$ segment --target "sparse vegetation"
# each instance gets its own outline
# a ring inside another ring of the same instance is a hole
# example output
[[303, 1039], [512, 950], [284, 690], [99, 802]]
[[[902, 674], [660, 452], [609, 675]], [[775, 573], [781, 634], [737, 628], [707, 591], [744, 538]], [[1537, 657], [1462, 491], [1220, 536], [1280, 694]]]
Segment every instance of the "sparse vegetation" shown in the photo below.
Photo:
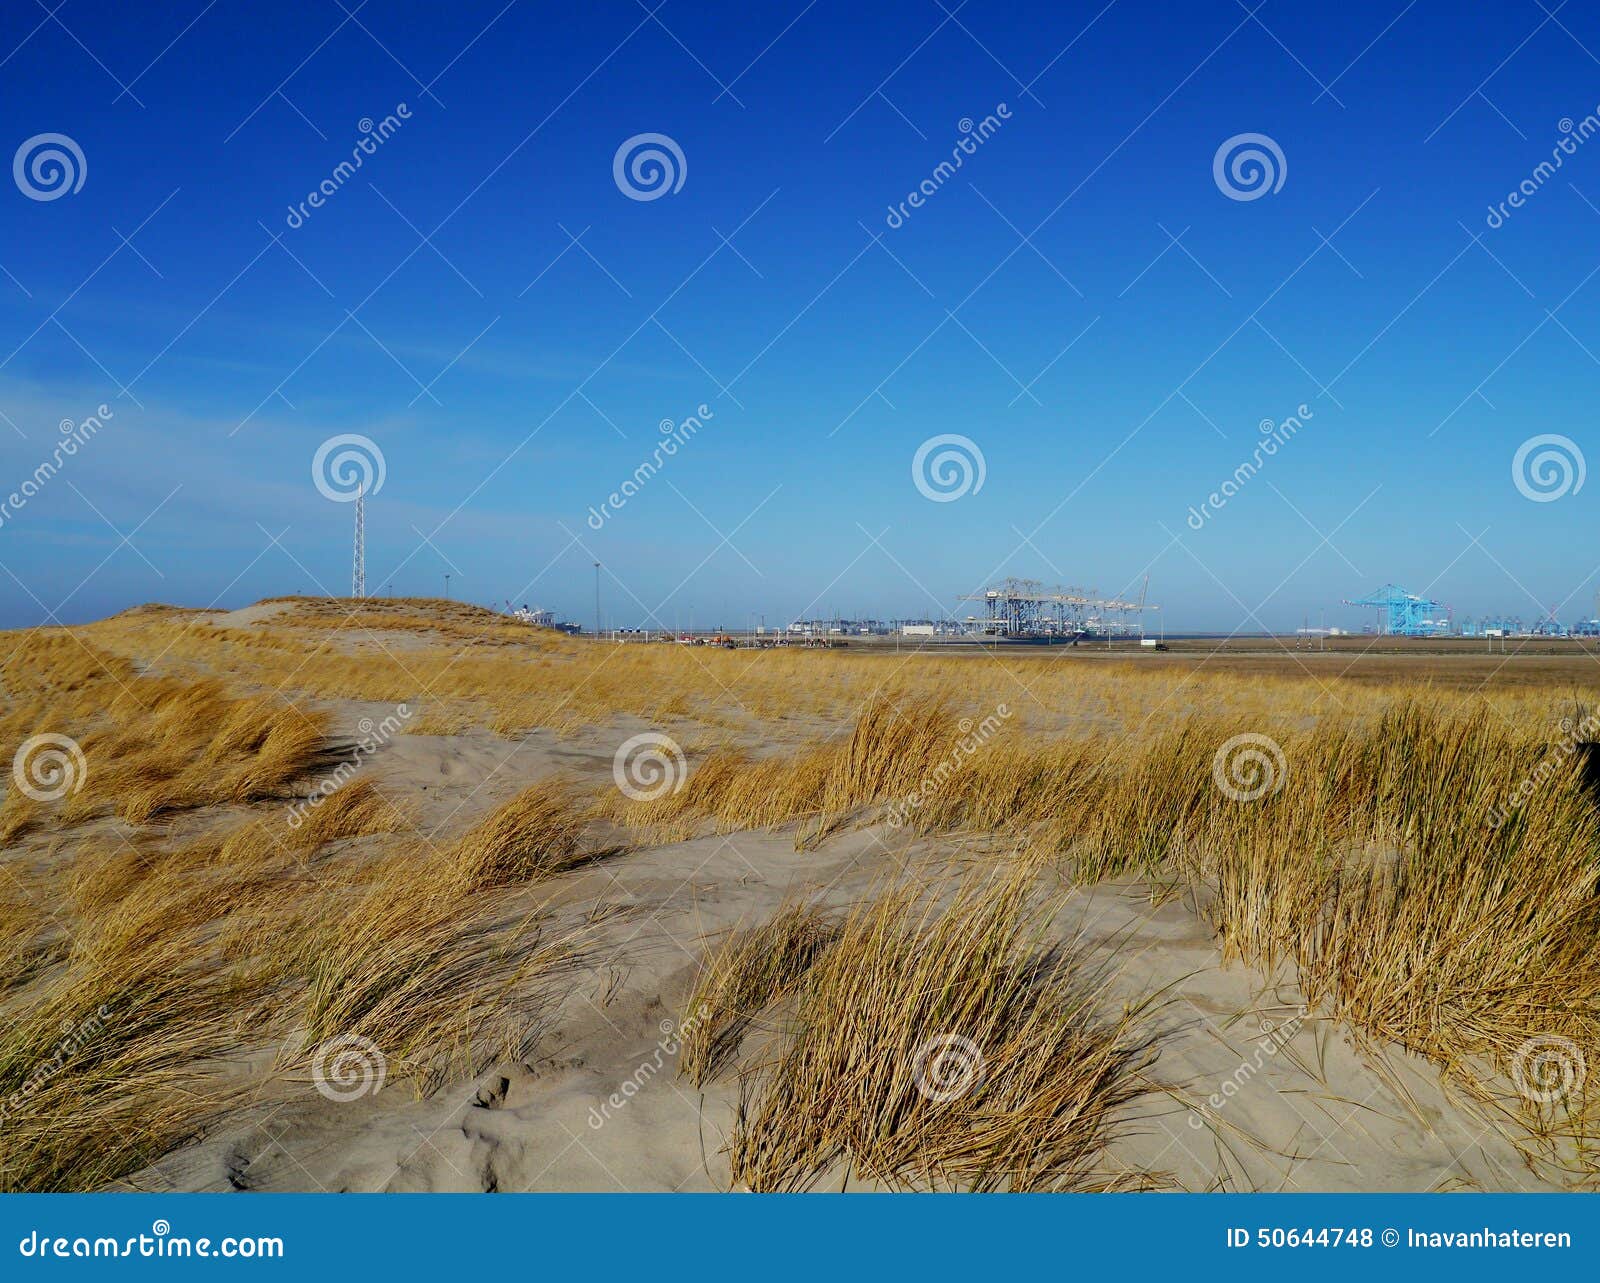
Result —
[[[366, 777], [330, 792], [291, 822], [288, 795], [338, 747], [325, 711], [272, 694], [231, 691], [221, 679], [196, 673], [144, 675], [115, 654], [65, 632], [28, 633], [8, 655], [0, 731], [7, 754], [42, 728], [77, 738], [85, 762], [58, 799], [37, 801], [9, 789], [2, 824], [9, 844], [31, 836], [51, 843], [42, 870], [6, 853], [4, 914], [10, 960], [0, 994], [8, 1019], [0, 1043], [0, 1186], [13, 1190], [89, 1189], [147, 1165], [230, 1109], [292, 1089], [323, 1040], [338, 1033], [365, 1036], [382, 1051], [391, 1079], [411, 1077], [420, 1092], [527, 1046], [557, 990], [551, 985], [576, 956], [573, 933], [551, 930], [534, 902], [488, 893], [534, 875], [572, 849], [557, 824], [556, 789], [529, 790], [441, 859], [399, 806]], [[173, 817], [206, 807], [226, 818], [193, 836], [171, 836]], [[251, 1061], [276, 1066], [265, 1078], [240, 1079], [236, 1066]], [[139, 617], [169, 625], [165, 611]]]
[[[1035, 873], [975, 880], [941, 897], [892, 890], [840, 920], [803, 899], [708, 946], [688, 1000], [681, 1070], [693, 1085], [741, 1082], [745, 1105], [730, 1153], [735, 1178], [755, 1189], [803, 1188], [843, 1167], [890, 1184], [1032, 1189], [1095, 1186], [1099, 1151], [1140, 1076], [1148, 1045], [1135, 1018], [1095, 1007], [1083, 960], [1061, 955], [1033, 898], [1044, 865], [1080, 884], [1139, 879], [1182, 892], [1215, 929], [1219, 954], [1295, 980], [1313, 1006], [1363, 1038], [1419, 1051], [1586, 1181], [1600, 1174], [1600, 1100], [1580, 1074], [1569, 1096], [1530, 1103], [1504, 1088], [1529, 1040], [1559, 1038], [1600, 1069], [1600, 820], [1570, 728], [1585, 725], [1581, 693], [1524, 685], [1473, 691], [1300, 675], [1266, 677], [1076, 659], [741, 652], [577, 643], [458, 603], [285, 601], [259, 625], [227, 628], [216, 613], [143, 608], [91, 626], [7, 635], [0, 703], [0, 754], [45, 731], [73, 737], [88, 769], [57, 801], [8, 790], [0, 811], [0, 916], [9, 964], [0, 978], [0, 1102], [34, 1082], [0, 1129], [0, 1184], [9, 1189], [93, 1188], [145, 1165], [236, 1105], [301, 1080], [320, 1042], [347, 1033], [370, 1039], [420, 1093], [528, 1051], [577, 965], [581, 935], [542, 907], [592, 855], [714, 833], [792, 826], [797, 847], [894, 815], [893, 845], [956, 838], [993, 864]], [[650, 802], [628, 801], [606, 772], [537, 776], [483, 818], [421, 825], [422, 796], [390, 794], [377, 771], [339, 787], [289, 825], [285, 806], [338, 756], [352, 699], [416, 707], [424, 733], [459, 733], [504, 750], [619, 724], [668, 727], [689, 751], [687, 780]], [[950, 1033], [982, 1049], [987, 1085], [965, 1105], [933, 1110], [904, 1070], [922, 1042]], [[1268, 738], [1281, 756], [1260, 796], [1243, 802], [1217, 785], [1217, 751], [1242, 733]], [[99, 1025], [43, 1079], [67, 1026]], [[972, 750], [974, 728], [1004, 703], [1011, 712]], [[246, 1083], [223, 1068], [246, 1061], [270, 1067]]]
[[737, 1051], [745, 1031], [761, 1012], [789, 993], [838, 934], [839, 927], [813, 906], [793, 905], [763, 924], [733, 933], [719, 946], [708, 951], [686, 1006], [680, 1072], [698, 1087], [713, 1078]]
[[799, 982], [789, 1043], [773, 1063], [747, 1071], [744, 1104], [731, 1147], [733, 1178], [756, 1192], [807, 1189], [842, 1162], [849, 1173], [895, 1186], [1030, 1191], [1120, 1187], [1121, 1180], [1093, 1166], [1120, 1107], [1146, 1087], [1139, 1074], [1152, 1057], [1152, 1044], [1133, 1011], [1105, 1018], [1096, 1008], [1091, 972], [1047, 941], [1044, 911], [1031, 907], [1027, 878], [962, 885], [943, 908], [925, 891], [896, 889], [855, 911]]
[[451, 856], [463, 894], [531, 881], [558, 872], [572, 861], [578, 851], [586, 816], [575, 804], [572, 786], [566, 780], [550, 779], [527, 788], [492, 813], [456, 843]]

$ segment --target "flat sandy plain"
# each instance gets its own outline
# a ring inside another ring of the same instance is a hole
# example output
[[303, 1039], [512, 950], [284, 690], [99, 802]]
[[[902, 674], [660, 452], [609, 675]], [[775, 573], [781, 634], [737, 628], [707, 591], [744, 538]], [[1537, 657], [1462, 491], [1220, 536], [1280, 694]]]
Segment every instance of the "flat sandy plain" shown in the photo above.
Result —
[[[7, 634], [0, 740], [17, 767], [0, 814], [5, 949], [0, 1175], [7, 1189], [464, 1190], [990, 1189], [1493, 1190], [1585, 1187], [1595, 1174], [1588, 1083], [1600, 973], [1597, 844], [1577, 748], [1600, 661], [1577, 642], [1408, 648], [1372, 639], [1183, 641], [1161, 655], [1100, 648], [899, 654], [879, 648], [768, 652], [568, 640], [457, 603], [293, 600], [222, 613], [148, 607], [84, 628]], [[44, 735], [71, 740], [52, 763], [30, 761]]]
[[[1167, 652], [1143, 651], [1136, 641], [1086, 641], [1072, 647], [930, 645], [925, 654], [1002, 656], [1032, 662], [1133, 663], [1183, 672], [1207, 671], [1227, 674], [1322, 678], [1372, 684], [1419, 682], [1467, 690], [1489, 687], [1525, 686], [1552, 689], [1600, 689], [1600, 640], [1587, 638], [1429, 639], [1347, 636], [1312, 641], [1290, 635], [1219, 638], [1183, 638], [1164, 642]], [[911, 648], [909, 641], [877, 638], [852, 641], [851, 649], [863, 654], [903, 654]]]

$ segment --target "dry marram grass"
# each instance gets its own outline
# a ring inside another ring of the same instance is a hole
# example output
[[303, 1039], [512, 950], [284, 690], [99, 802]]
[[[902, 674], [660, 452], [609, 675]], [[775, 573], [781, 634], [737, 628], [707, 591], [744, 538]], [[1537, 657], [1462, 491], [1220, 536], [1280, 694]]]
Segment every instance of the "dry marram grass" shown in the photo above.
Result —
[[1152, 1057], [1151, 1038], [1140, 1031], [1137, 1011], [1101, 1014], [1093, 996], [1093, 973], [1079, 960], [1046, 944], [1045, 913], [1030, 907], [1028, 879], [961, 886], [943, 908], [925, 891], [893, 890], [855, 911], [799, 981], [789, 1044], [773, 1063], [747, 1071], [744, 1103], [731, 1145], [733, 1178], [754, 1191], [807, 1189], [842, 1162], [856, 1175], [895, 1186], [1025, 1191], [1113, 1188], [1122, 1182], [1095, 1166], [1123, 1105], [1146, 1088], [1140, 1073]]
[[[707, 648], [584, 645], [459, 603], [286, 601], [258, 626], [230, 628], [218, 613], [146, 607], [88, 627], [8, 634], [0, 668], [0, 762], [44, 731], [73, 736], [89, 767], [74, 792], [48, 803], [9, 790], [0, 812], [7, 863], [0, 914], [12, 963], [1, 980], [0, 1101], [27, 1090], [0, 1127], [0, 1182], [10, 1189], [90, 1188], [151, 1161], [229, 1103], [220, 1063], [267, 1046], [296, 1075], [322, 1039], [348, 1032], [372, 1038], [422, 1090], [528, 1044], [576, 950], [527, 897], [598, 850], [593, 834], [610, 821], [641, 843], [791, 824], [802, 848], [846, 826], [893, 819], [904, 835], [978, 835], [1085, 882], [1140, 876], [1192, 886], [1224, 952], [1269, 972], [1291, 966], [1310, 1000], [1363, 1035], [1420, 1051], [1491, 1100], [1531, 1039], [1565, 1038], [1590, 1065], [1600, 1063], [1600, 836], [1585, 769], [1583, 691], [1521, 686], [1476, 691], [1053, 658], [725, 652]], [[1134, 1024], [1092, 1012], [1077, 969], [1037, 937], [1020, 882], [969, 888], [941, 907], [893, 892], [837, 925], [797, 906], [708, 953], [689, 1007], [707, 1014], [685, 1034], [685, 1073], [702, 1083], [726, 1070], [755, 1019], [783, 1030], [774, 1060], [751, 1067], [733, 1169], [752, 1188], [800, 1188], [839, 1161], [891, 1183], [1039, 1189], [1092, 1185], [1097, 1150], [1137, 1076], [1142, 1049]], [[622, 716], [672, 728], [694, 752], [685, 784], [648, 804], [554, 779], [526, 789], [470, 831], [435, 843], [412, 831], [410, 800], [357, 780], [286, 826], [280, 808], [336, 751], [330, 700], [412, 704], [428, 730], [512, 736], [588, 734]], [[989, 1084], [969, 1105], [934, 1111], [903, 1069], [923, 1039], [950, 1033], [982, 1049]], [[1556, 1104], [1507, 1100], [1534, 1144], [1558, 1146], [1584, 1177], [1597, 1171], [1595, 1094], [1578, 1088]], [[1257, 800], [1241, 802], [1216, 786], [1216, 752], [1241, 732], [1269, 738], [1281, 753], [1279, 776]], [[92, 1029], [51, 1074], [66, 1026]]]

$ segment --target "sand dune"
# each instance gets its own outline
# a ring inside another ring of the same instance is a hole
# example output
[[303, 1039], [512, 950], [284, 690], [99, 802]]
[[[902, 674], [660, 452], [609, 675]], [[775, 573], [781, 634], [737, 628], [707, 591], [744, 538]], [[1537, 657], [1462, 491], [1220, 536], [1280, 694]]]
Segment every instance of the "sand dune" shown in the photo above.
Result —
[[[706, 939], [773, 915], [802, 892], [837, 910], [872, 890], [888, 864], [937, 875], [987, 857], [953, 842], [912, 842], [878, 825], [797, 852], [789, 833], [710, 836], [640, 851], [565, 877], [557, 891], [565, 915], [577, 922], [597, 904], [617, 909], [593, 943], [593, 964], [568, 995], [551, 1032], [528, 1064], [502, 1064], [418, 1102], [403, 1083], [348, 1104], [325, 1101], [307, 1085], [289, 1100], [245, 1115], [127, 1180], [137, 1189], [399, 1191], [728, 1190], [724, 1147], [738, 1101], [736, 1085], [718, 1081], [702, 1092], [678, 1078], [675, 1035]], [[1104, 1159], [1107, 1173], [1151, 1173], [1171, 1188], [1329, 1191], [1512, 1190], [1560, 1187], [1554, 1174], [1535, 1175], [1511, 1141], [1427, 1062], [1393, 1047], [1361, 1046], [1327, 1020], [1308, 1015], [1291, 979], [1269, 980], [1248, 966], [1221, 966], [1214, 936], [1182, 894], [1153, 903], [1156, 887], [1127, 881], [1075, 891], [1057, 917], [1059, 938], [1088, 941], [1116, 970], [1105, 996], [1108, 1007], [1160, 992], [1160, 1057], [1149, 1073], [1150, 1091], [1128, 1112]], [[373, 767], [388, 792], [427, 794], [423, 814], [435, 822], [488, 807], [472, 790], [507, 753], [491, 736], [399, 739]], [[615, 732], [585, 741], [529, 745], [516, 754], [517, 778], [533, 778], [557, 768], [608, 771]]]
[[[1529, 1111], [1501, 1058], [1469, 1051], [1453, 1011], [1426, 1029], [1410, 1007], [1383, 1008], [1382, 958], [1345, 960], [1308, 1003], [1291, 960], [1329, 874], [1296, 849], [1323, 824], [1375, 823], [1380, 840], [1336, 858], [1388, 885], [1409, 842], [1486, 843], [1495, 831], [1384, 826], [1339, 790], [1386, 790], [1403, 816], [1454, 770], [1472, 816], [1544, 757], [1536, 724], [1549, 705], [1524, 691], [1498, 697], [1496, 722], [1461, 695], [1423, 710], [1402, 691], [1346, 688], [1337, 709], [1317, 704], [1322, 683], [1242, 681], [1031, 660], [795, 655], [684, 654], [677, 647], [593, 649], [456, 604], [367, 603], [349, 620], [338, 603], [270, 602], [230, 613], [146, 610], [17, 649], [11, 671], [33, 694], [4, 713], [7, 748], [48, 724], [81, 735], [90, 786], [3, 809], [15, 968], [3, 1004], [17, 1025], [0, 1066], [25, 1107], [0, 1161], [15, 1186], [209, 1190], [723, 1190], [737, 1188], [736, 1142], [783, 1056], [806, 1043], [794, 990], [763, 998], [733, 1062], [700, 1087], [679, 1073], [684, 1025], [705, 959], [731, 936], [805, 903], [835, 922], [893, 888], [918, 887], [945, 905], [958, 889], [1021, 876], [1049, 919], [1010, 999], [1026, 1017], [1060, 957], [1092, 982], [1092, 1015], [1112, 1024], [1128, 1009], [1153, 1054], [1122, 1066], [1108, 1116], [1083, 1106], [1084, 1165], [1058, 1174], [1062, 1187], [1212, 1190], [1517, 1190], [1582, 1184], [1593, 1167], [1563, 1130], [1584, 1117], [1580, 1057], [1572, 1112]], [[1265, 813], [1215, 801], [1210, 735], [1270, 724], [1303, 773], [1283, 830], [1247, 826]], [[778, 1169], [773, 1188], [963, 1187], [963, 1179], [851, 1160], [834, 1144], [817, 1168]], [[619, 746], [666, 739], [682, 774], [658, 803], [626, 802]], [[1577, 785], [1558, 776], [1528, 802], [1556, 859], [1587, 832]], [[888, 1127], [984, 1126], [925, 1090], [892, 1064]], [[1384, 764], [1383, 735], [1451, 734], [1465, 747], [1426, 772]], [[85, 1003], [121, 1015], [42, 1075], [34, 1068]], [[1313, 733], [1324, 720], [1364, 777], [1298, 796], [1340, 766]], [[1124, 730], [1203, 706], [1198, 741]], [[1436, 1002], [1479, 1002], [1470, 969], [1513, 959], [1466, 954], [1465, 978]], [[881, 806], [925, 772], [938, 783], [919, 810]], [[1533, 1002], [1558, 1002], [1540, 975], [1511, 972]], [[1015, 725], [992, 711], [1020, 685], [1029, 699]], [[957, 773], [944, 779], [945, 743], [977, 744]], [[1427, 915], [1377, 924], [1390, 932], [1428, 930]], [[1553, 929], [1579, 931], [1589, 911], [1581, 900]], [[1364, 913], [1363, 882], [1351, 880], [1343, 913]], [[108, 1121], [91, 1132], [58, 1129], [87, 1112]]]

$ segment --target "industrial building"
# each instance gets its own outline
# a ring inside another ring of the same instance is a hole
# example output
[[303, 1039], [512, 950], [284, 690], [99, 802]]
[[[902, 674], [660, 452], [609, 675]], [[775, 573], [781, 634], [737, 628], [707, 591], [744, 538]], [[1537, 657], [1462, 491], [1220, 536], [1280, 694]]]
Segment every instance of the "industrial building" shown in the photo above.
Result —
[[1345, 600], [1343, 604], [1377, 610], [1376, 631], [1378, 635], [1418, 637], [1448, 635], [1451, 631], [1451, 612], [1450, 607], [1390, 583], [1362, 598]]
[[1485, 615], [1477, 618], [1465, 617], [1457, 625], [1451, 607], [1390, 583], [1361, 598], [1345, 600], [1344, 604], [1377, 611], [1375, 623], [1363, 631], [1381, 636], [1428, 637], [1456, 636], [1465, 638], [1548, 637], [1600, 637], [1600, 593], [1596, 598], [1594, 616], [1574, 623], [1570, 628], [1560, 623], [1556, 616], [1558, 608], [1553, 606], [1542, 617], [1527, 619], [1520, 615]]
[[964, 622], [967, 631], [978, 635], [1032, 641], [1072, 640], [1088, 637], [1134, 636], [1143, 633], [1143, 613], [1160, 607], [1146, 604], [1147, 575], [1138, 601], [1100, 597], [1098, 589], [1047, 587], [1037, 580], [1009, 578], [998, 585], [978, 593], [964, 595], [960, 600], [984, 602], [985, 615], [968, 615]]

